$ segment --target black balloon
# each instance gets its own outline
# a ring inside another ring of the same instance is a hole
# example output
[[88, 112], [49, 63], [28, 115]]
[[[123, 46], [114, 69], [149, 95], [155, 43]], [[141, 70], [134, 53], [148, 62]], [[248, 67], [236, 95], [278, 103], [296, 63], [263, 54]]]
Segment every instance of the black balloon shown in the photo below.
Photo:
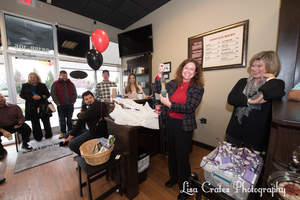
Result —
[[87, 53], [87, 60], [88, 64], [92, 69], [97, 70], [102, 66], [103, 62], [103, 57], [101, 53], [101, 52], [98, 51], [94, 49], [90, 49]]

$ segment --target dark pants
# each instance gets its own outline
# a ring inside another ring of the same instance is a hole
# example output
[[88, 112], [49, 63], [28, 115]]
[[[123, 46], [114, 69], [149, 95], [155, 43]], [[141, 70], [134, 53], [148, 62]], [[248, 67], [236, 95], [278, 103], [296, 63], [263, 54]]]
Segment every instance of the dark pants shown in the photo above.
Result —
[[[68, 130], [68, 132], [72, 130], [72, 118], [74, 110], [74, 106], [73, 104], [70, 104], [66, 105], [61, 105], [57, 107], [58, 111], [59, 121], [60, 126], [60, 130], [62, 133], [66, 133]], [[68, 129], [67, 131], [66, 129], [66, 125]]]
[[[40, 141], [42, 140], [43, 136], [40, 124], [40, 119], [36, 114], [31, 120], [33, 132], [33, 136], [35, 140]], [[45, 118], [41, 118], [42, 121], [44, 126], [45, 133], [45, 137], [51, 137], [52, 135], [52, 131], [50, 123], [50, 121], [49, 117]]]
[[172, 180], [176, 180], [178, 184], [180, 189], [182, 189], [183, 183], [185, 181], [187, 181], [191, 173], [191, 170], [189, 160], [189, 154], [191, 150], [193, 131], [189, 131], [187, 132], [182, 130], [182, 120], [168, 117], [167, 123], [168, 145], [168, 159], [169, 175]]
[[[29, 137], [30, 137], [31, 132], [31, 128], [25, 123], [23, 123], [22, 126], [17, 129], [14, 128], [14, 126], [1, 127], [5, 130], [11, 133], [18, 132], [16, 133], [21, 134], [23, 144], [24, 143], [26, 143], [30, 141]], [[0, 144], [2, 147], [1, 142], [1, 137], [0, 140]], [[2, 134], [3, 133], [0, 133], [0, 137]]]
[[70, 142], [69, 143], [69, 147], [71, 150], [79, 155], [80, 155], [80, 151], [79, 149], [81, 145], [85, 142], [89, 140], [94, 139], [98, 137], [97, 135], [90, 134], [90, 133], [87, 129], [83, 130], [83, 132], [76, 136], [77, 137], [72, 138]]

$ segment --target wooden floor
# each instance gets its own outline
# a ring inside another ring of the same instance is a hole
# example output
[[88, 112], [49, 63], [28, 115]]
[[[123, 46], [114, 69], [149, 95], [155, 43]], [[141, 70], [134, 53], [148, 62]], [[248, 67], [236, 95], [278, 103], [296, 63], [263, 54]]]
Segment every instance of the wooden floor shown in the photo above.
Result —
[[[14, 144], [6, 147], [8, 154], [6, 158], [0, 161], [0, 176], [6, 177], [6, 183], [1, 185], [0, 186], [0, 200], [49, 200], [73, 200], [88, 199], [86, 186], [83, 190], [83, 198], [80, 197], [79, 191], [78, 178], [76, 168], [76, 163], [74, 160], [74, 154], [46, 164], [15, 174], [13, 173], [16, 160], [16, 152]], [[173, 186], [173, 188], [167, 188], [163, 185], [168, 179], [168, 171], [167, 158], [162, 155], [158, 155], [151, 157], [151, 163], [148, 172], [147, 179], [141, 184], [139, 193], [135, 200], [177, 199], [177, 195], [179, 191], [177, 186]], [[192, 172], [197, 172], [201, 178], [203, 176], [203, 170], [199, 168], [203, 156], [207, 155], [210, 152], [197, 146], [193, 146], [193, 151], [190, 156], [190, 159]], [[98, 196], [114, 183], [108, 182], [103, 178], [92, 183], [92, 190], [93, 198]], [[122, 198], [117, 192], [106, 198], [112, 200], [127, 199], [124, 194]]]

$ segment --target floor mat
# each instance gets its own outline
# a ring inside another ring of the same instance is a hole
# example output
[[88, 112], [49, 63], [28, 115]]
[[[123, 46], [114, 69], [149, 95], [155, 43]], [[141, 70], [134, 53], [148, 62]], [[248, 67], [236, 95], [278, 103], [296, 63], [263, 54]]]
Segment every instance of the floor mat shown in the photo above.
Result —
[[55, 135], [50, 139], [43, 139], [43, 140], [39, 142], [35, 141], [30, 141], [29, 143], [33, 148], [33, 150], [29, 151], [28, 151], [21, 149], [19, 151], [17, 157], [16, 165], [15, 166], [14, 173], [17, 173], [24, 170], [38, 166], [42, 164], [47, 163], [52, 161], [72, 154], [72, 151], [67, 147], [60, 147], [59, 144], [60, 141], [63, 141], [63, 139], [58, 139], [59, 135]]

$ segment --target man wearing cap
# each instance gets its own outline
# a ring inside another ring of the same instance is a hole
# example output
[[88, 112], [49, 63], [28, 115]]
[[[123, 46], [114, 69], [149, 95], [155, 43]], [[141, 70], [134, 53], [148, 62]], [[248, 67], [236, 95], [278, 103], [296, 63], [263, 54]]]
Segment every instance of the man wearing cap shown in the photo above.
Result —
[[[57, 106], [61, 134], [60, 134], [59, 138], [63, 138], [66, 133], [68, 128], [68, 132], [72, 130], [72, 117], [74, 110], [74, 104], [77, 98], [77, 94], [76, 89], [74, 85], [68, 78], [67, 72], [63, 70], [59, 72], [59, 79], [54, 82], [51, 87], [51, 95], [53, 100]], [[66, 128], [67, 125], [67, 130]]]

